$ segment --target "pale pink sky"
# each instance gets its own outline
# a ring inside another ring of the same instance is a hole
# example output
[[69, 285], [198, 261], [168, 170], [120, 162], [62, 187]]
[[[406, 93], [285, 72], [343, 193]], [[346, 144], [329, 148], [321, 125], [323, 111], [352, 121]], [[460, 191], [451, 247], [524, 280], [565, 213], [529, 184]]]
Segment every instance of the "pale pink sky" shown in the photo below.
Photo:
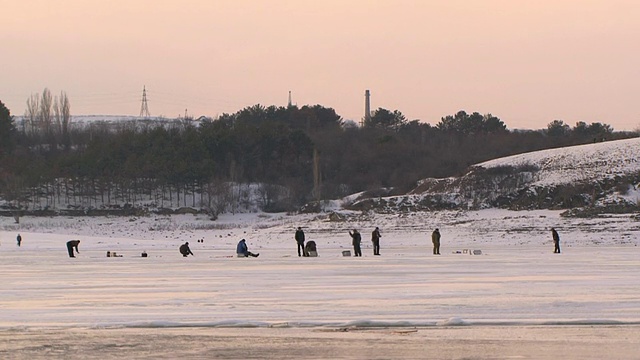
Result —
[[495, 114], [511, 128], [541, 129], [557, 118], [572, 126], [578, 121], [608, 123], [618, 130], [640, 129], [640, 1], [629, 0], [175, 0], [0, 0], [0, 74], [0, 98], [15, 115], [23, 115], [27, 98], [47, 87], [55, 94], [65, 90], [71, 102], [72, 114], [139, 114], [142, 86], [147, 88], [151, 114], [172, 117], [184, 114], [214, 116], [255, 104], [286, 106], [288, 91], [292, 91], [294, 103], [330, 106], [346, 119], [360, 120], [364, 112], [364, 90], [372, 92], [372, 109], [400, 110], [410, 119], [417, 119], [435, 125], [441, 118], [461, 110]]

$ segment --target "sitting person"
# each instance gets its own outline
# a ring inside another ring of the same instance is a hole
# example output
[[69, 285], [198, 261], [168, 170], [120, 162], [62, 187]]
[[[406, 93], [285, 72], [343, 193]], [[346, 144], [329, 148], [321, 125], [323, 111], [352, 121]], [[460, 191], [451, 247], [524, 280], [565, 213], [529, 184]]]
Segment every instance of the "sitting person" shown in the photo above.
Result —
[[304, 250], [305, 254], [305, 256], [312, 257], [317, 257], [317, 250], [315, 241], [308, 241], [305, 246]]
[[187, 242], [184, 243], [186, 244], [181, 245], [179, 248], [180, 253], [184, 256], [182, 257], [186, 257], [189, 255], [193, 255], [189, 247], [189, 243]]
[[236, 252], [237, 252], [238, 257], [258, 257], [260, 253], [255, 254], [251, 253], [248, 249], [245, 239], [243, 239], [238, 243]]

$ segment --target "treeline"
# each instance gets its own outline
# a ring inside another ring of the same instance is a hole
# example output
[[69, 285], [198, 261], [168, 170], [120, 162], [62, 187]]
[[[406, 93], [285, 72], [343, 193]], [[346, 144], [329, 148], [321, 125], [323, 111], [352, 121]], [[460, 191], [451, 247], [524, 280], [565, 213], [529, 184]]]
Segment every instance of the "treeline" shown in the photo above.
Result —
[[[435, 126], [415, 120], [409, 122], [401, 112], [379, 108], [364, 120], [362, 125], [345, 120], [332, 109], [321, 106], [282, 107], [254, 105], [234, 113], [196, 122], [188, 119], [155, 125], [130, 123], [73, 126], [73, 122], [60, 131], [46, 127], [46, 133], [36, 131], [37, 114], [29, 118], [29, 131], [21, 131], [4, 105], [0, 104], [0, 196], [17, 208], [59, 208], [71, 206], [89, 208], [147, 205], [157, 207], [187, 206], [206, 209], [214, 214], [238, 208], [241, 201], [247, 201], [250, 184], [261, 184], [255, 191], [259, 196], [263, 210], [272, 211], [293, 210], [310, 201], [336, 198], [359, 191], [393, 188], [396, 193], [403, 193], [412, 188], [418, 180], [429, 177], [444, 177], [458, 175], [470, 165], [490, 159], [541, 149], [636, 136], [638, 134], [616, 132], [608, 125], [579, 123], [572, 128], [560, 121], [551, 122], [546, 130], [510, 131], [500, 119], [489, 114], [459, 112], [442, 118]], [[49, 134], [64, 134], [63, 141]]]

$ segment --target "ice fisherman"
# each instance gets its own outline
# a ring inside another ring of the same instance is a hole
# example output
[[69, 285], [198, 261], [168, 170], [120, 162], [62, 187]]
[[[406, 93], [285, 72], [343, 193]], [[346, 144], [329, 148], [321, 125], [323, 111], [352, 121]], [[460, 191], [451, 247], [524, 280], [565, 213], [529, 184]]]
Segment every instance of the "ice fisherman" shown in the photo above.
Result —
[[362, 256], [361, 249], [361, 235], [356, 228], [355, 230], [354, 228], [353, 233], [349, 230], [349, 234], [352, 238], [352, 243], [354, 250], [354, 256], [356, 257], [360, 257]]
[[75, 248], [75, 252], [79, 253], [78, 247], [80, 242], [80, 240], [71, 240], [66, 243], [66, 244], [69, 256], [69, 257], [74, 258], [75, 258], [74, 251]]
[[560, 238], [558, 232], [554, 229], [556, 228], [551, 228], [552, 236], [554, 244], [554, 253], [560, 253]]
[[380, 232], [378, 227], [376, 227], [372, 233], [372, 237], [371, 240], [373, 244], [373, 251], [374, 255], [380, 255], [380, 246], [379, 244], [381, 236]]
[[305, 244], [304, 253], [305, 255], [303, 256], [312, 257], [317, 257], [317, 247], [315, 241], [311, 240]]
[[438, 228], [437, 228], [433, 231], [432, 236], [433, 250], [433, 254], [435, 255], [440, 255], [440, 240], [441, 236]]
[[22, 238], [20, 234], [18, 234], [16, 238], [17, 242], [17, 246], [19, 247], [21, 246]]
[[236, 250], [238, 257], [258, 257], [259, 253], [254, 254], [248, 250], [245, 239], [241, 239], [237, 245], [237, 249]]
[[294, 237], [297, 243], [297, 246], [298, 256], [307, 256], [304, 251], [305, 245], [305, 236], [304, 231], [300, 228], [302, 227], [298, 227], [295, 233]]
[[179, 249], [180, 253], [184, 256], [182, 257], [187, 257], [188, 255], [192, 255], [193, 257], [193, 254], [189, 247], [189, 243], [187, 242], [186, 242], [180, 246]]

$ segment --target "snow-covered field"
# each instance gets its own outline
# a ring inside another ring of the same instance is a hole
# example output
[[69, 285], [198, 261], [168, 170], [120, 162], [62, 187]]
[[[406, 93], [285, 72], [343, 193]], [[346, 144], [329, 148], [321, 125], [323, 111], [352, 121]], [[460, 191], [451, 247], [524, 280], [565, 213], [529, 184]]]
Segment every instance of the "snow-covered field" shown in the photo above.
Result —
[[[494, 347], [503, 355], [523, 353], [520, 358], [556, 358], [553, 353], [530, 353], [537, 342], [548, 342], [549, 350], [576, 347], [575, 358], [593, 358], [616, 351], [610, 358], [638, 358], [640, 353], [640, 218], [629, 215], [615, 215], [591, 219], [564, 219], [555, 211], [508, 212], [500, 209], [474, 212], [411, 213], [394, 215], [352, 214], [347, 221], [329, 221], [329, 215], [248, 214], [223, 216], [213, 223], [204, 216], [158, 216], [134, 218], [22, 218], [19, 226], [10, 218], [0, 218], [0, 355], [4, 358], [60, 357], [90, 358], [94, 356], [74, 341], [82, 338], [107, 359], [129, 353], [130, 357], [171, 358], [175, 355], [200, 358], [224, 357], [229, 358], [415, 358], [427, 343], [439, 351], [423, 358], [499, 358], [487, 342], [503, 341]], [[319, 258], [298, 258], [293, 237], [296, 226], [302, 226], [308, 239], [318, 243]], [[183, 352], [199, 341], [225, 338], [237, 345], [234, 353], [221, 353], [214, 343], [208, 343], [209, 354]], [[115, 345], [137, 337], [157, 343], [155, 357], [142, 350], [94, 345], [102, 340]], [[349, 228], [363, 232], [363, 258], [343, 257], [341, 251], [350, 249]], [[236, 243], [243, 237], [259, 258], [235, 258]], [[372, 256], [370, 233], [376, 225], [382, 230], [381, 256]], [[431, 255], [430, 233], [437, 227], [442, 233], [441, 256]], [[549, 228], [554, 227], [560, 232], [562, 253], [554, 255]], [[186, 340], [184, 349], [167, 354], [165, 338]], [[81, 240], [77, 258], [68, 258], [65, 243], [72, 238]], [[195, 256], [183, 258], [176, 248], [188, 240]], [[381, 345], [380, 352], [356, 352], [342, 341], [372, 349]], [[332, 355], [314, 348], [311, 339], [339, 352]], [[273, 353], [252, 353], [252, 344], [272, 349]], [[478, 352], [468, 353], [464, 344], [477, 346]], [[21, 248], [15, 244], [18, 232], [24, 237]], [[106, 251], [116, 252], [123, 257], [106, 258]], [[481, 250], [482, 255], [466, 255], [466, 250]], [[309, 351], [299, 354], [293, 349], [301, 345]], [[460, 352], [449, 354], [452, 347], [459, 346]], [[375, 342], [385, 338], [384, 346]]]
[[[488, 168], [503, 166], [519, 167], [525, 165], [533, 165], [539, 168], [535, 181], [528, 185], [545, 186], [556, 186], [562, 184], [589, 182], [626, 175], [640, 171], [640, 138], [627, 139], [543, 150], [500, 158], [477, 164], [477, 166]], [[636, 191], [636, 202], [638, 199]]]

